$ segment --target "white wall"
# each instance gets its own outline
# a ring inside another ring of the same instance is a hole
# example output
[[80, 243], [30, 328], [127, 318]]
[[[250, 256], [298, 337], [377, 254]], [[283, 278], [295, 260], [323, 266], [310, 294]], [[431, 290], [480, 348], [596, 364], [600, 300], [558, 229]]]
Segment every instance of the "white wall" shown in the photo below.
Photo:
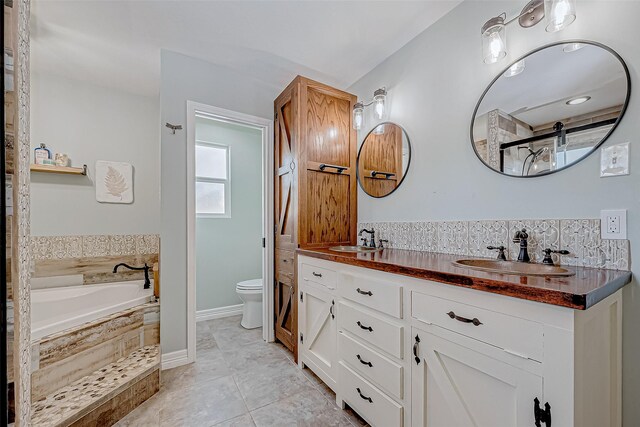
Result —
[[[31, 74], [31, 132], [32, 150], [43, 142], [51, 149], [53, 156], [57, 152], [67, 153], [76, 167], [86, 163], [89, 170], [88, 177], [32, 173], [31, 178], [31, 235], [134, 234], [158, 233], [160, 228], [159, 171], [159, 111], [158, 98], [136, 95], [48, 73], [35, 72]], [[104, 204], [96, 202], [94, 181], [96, 160], [111, 160], [131, 163], [134, 168], [134, 204]]]
[[[186, 130], [177, 131], [174, 136], [166, 127], [161, 134], [161, 235], [162, 246], [160, 266], [162, 278], [161, 285], [161, 338], [162, 352], [167, 353], [186, 349], [187, 342], [186, 231]], [[273, 118], [273, 101], [283, 88], [277, 88], [235, 70], [169, 51], [163, 50], [161, 54], [161, 86], [160, 99], [162, 123], [182, 124], [186, 129], [186, 104], [188, 100], [269, 119]]]
[[[635, 88], [625, 118], [605, 145], [631, 141], [631, 176], [599, 179], [599, 152], [559, 174], [532, 179], [523, 179], [504, 177], [488, 169], [476, 157], [470, 144], [469, 127], [474, 106], [488, 83], [510, 62], [537, 47], [559, 40], [586, 39], [604, 43], [618, 52], [629, 65], [633, 87], [639, 84], [640, 54], [640, 27], [636, 24], [640, 11], [640, 2], [606, 1], [577, 1], [578, 19], [565, 31], [553, 34], [546, 33], [543, 23], [531, 29], [523, 29], [514, 24], [508, 27], [509, 56], [506, 61], [491, 66], [483, 65], [481, 55], [480, 28], [486, 20], [504, 11], [511, 17], [520, 11], [525, 2], [492, 2], [466, 1], [417, 37], [353, 85], [349, 90], [363, 99], [370, 98], [376, 87], [387, 86], [392, 104], [390, 118], [406, 128], [413, 146], [411, 167], [402, 186], [388, 198], [374, 199], [359, 191], [359, 221], [452, 220], [527, 218], [597, 218], [602, 208], [628, 208], [628, 229], [632, 250], [632, 270], [637, 278], [640, 273], [640, 147], [640, 94]], [[640, 322], [640, 286], [637, 279], [624, 289], [624, 398], [624, 426], [640, 426], [640, 337], [637, 326]]]
[[231, 218], [196, 218], [196, 307], [198, 311], [234, 305], [242, 302], [236, 294], [236, 284], [241, 281], [262, 277], [262, 227], [262, 182], [263, 177], [262, 158], [262, 130], [201, 118], [196, 120], [196, 140], [228, 145], [230, 150], [231, 196]]

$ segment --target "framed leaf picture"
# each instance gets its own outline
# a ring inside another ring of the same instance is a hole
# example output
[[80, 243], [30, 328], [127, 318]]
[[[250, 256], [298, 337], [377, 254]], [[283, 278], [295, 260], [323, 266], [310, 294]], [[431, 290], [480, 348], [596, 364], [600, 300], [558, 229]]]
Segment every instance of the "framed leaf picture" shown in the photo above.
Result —
[[119, 162], [103, 161], [96, 161], [96, 201], [103, 203], [120, 203], [129, 204], [133, 202], [133, 168], [131, 164]]

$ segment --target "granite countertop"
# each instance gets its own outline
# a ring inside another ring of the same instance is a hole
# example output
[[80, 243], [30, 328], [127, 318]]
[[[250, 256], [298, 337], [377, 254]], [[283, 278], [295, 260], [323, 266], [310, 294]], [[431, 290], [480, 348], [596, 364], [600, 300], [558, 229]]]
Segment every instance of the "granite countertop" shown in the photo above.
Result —
[[461, 259], [478, 258], [472, 256], [443, 254], [427, 252], [395, 249], [385, 249], [379, 252], [369, 253], [345, 253], [331, 251], [327, 248], [315, 248], [311, 249], [298, 249], [297, 253], [305, 256], [427, 280], [549, 304], [583, 310], [587, 309], [623, 287], [631, 281], [632, 275], [630, 271], [622, 271], [582, 267], [562, 266], [570, 271], [574, 271], [576, 275], [565, 277], [552, 277], [511, 275], [487, 272], [456, 266], [452, 262]]

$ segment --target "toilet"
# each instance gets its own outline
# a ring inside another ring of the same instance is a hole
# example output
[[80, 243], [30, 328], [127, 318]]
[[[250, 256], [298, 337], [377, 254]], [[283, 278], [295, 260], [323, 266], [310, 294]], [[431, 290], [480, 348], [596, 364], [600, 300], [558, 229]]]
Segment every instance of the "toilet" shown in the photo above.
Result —
[[239, 297], [243, 302], [243, 314], [241, 324], [245, 329], [251, 329], [261, 327], [263, 323], [262, 313], [263, 309], [262, 305], [263, 285], [263, 279], [254, 279], [245, 281], [237, 282], [236, 291]]

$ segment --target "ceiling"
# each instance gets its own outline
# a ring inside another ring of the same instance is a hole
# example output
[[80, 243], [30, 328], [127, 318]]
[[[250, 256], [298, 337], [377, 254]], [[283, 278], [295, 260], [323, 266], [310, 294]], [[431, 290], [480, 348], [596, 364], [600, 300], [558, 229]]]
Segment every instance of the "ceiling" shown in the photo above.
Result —
[[456, 6], [460, 1], [218, 1], [156, 0], [102, 1], [34, 0], [32, 8], [32, 70], [37, 73], [52, 73], [144, 95], [154, 95], [159, 92], [160, 72], [160, 49], [167, 49], [247, 73], [275, 87], [283, 87], [298, 73], [341, 88], [349, 86]]

